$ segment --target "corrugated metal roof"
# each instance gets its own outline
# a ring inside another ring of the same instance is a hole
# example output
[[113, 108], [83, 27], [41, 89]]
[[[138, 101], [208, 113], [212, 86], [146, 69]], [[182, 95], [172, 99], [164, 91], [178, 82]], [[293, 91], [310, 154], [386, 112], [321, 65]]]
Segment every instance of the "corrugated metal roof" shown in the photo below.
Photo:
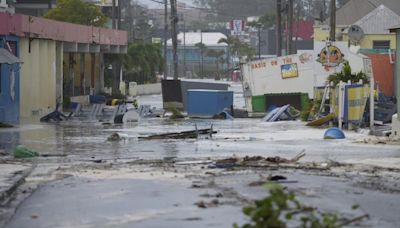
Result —
[[[375, 9], [356, 22], [354, 23], [362, 28], [365, 34], [390, 34], [389, 29], [396, 25], [400, 24], [400, 16], [384, 5], [380, 5]], [[347, 31], [344, 32], [347, 33]]]
[[[224, 43], [222, 43], [218, 44], [218, 41], [222, 38], [226, 38], [226, 37], [223, 33], [215, 32], [202, 32], [204, 33], [198, 32], [186, 32], [185, 37], [185, 42], [186, 46], [195, 46], [195, 44], [200, 43], [202, 39], [202, 43], [207, 46], [219, 46], [223, 47], [224, 46], [228, 46]], [[178, 37], [178, 41], [179, 45], [183, 45], [184, 43], [184, 34], [179, 32]], [[167, 42], [170, 47], [172, 45], [172, 41], [170, 38]]]
[[[337, 10], [336, 15], [336, 25], [351, 25], [353, 24], [378, 7], [381, 5], [385, 5], [386, 6], [398, 15], [400, 15], [400, 0], [351, 0], [344, 5], [344, 6]], [[326, 21], [329, 22], [329, 20]]]
[[0, 48], [0, 63], [4, 63], [9, 64], [19, 63], [20, 62], [18, 58], [7, 50], [3, 48]]

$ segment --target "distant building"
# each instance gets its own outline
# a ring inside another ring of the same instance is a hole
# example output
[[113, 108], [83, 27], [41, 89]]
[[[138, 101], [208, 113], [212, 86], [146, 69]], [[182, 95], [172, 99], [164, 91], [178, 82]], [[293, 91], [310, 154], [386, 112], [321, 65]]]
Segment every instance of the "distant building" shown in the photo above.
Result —
[[[216, 59], [212, 57], [207, 56], [208, 49], [209, 50], [223, 51], [225, 53], [223, 57], [226, 61], [228, 56], [228, 49], [226, 43], [217, 43], [222, 38], [227, 38], [224, 34], [217, 32], [189, 32], [185, 33], [178, 33], [178, 62], [180, 75], [184, 75], [188, 77], [199, 77], [199, 76], [203, 70], [203, 76], [213, 77], [211, 76], [216, 70]], [[172, 41], [170, 38], [167, 42], [168, 47], [167, 56], [167, 61], [169, 72], [171, 76], [173, 60], [172, 49]], [[207, 49], [203, 51], [203, 59], [202, 56], [202, 52], [199, 47], [195, 45], [199, 43], [203, 43]], [[220, 70], [226, 68], [226, 63], [224, 64], [220, 64], [221, 66]]]
[[23, 14], [33, 16], [41, 17], [45, 15], [48, 11], [56, 6], [56, 0], [15, 0], [15, 4], [12, 4], [15, 9], [15, 13]]

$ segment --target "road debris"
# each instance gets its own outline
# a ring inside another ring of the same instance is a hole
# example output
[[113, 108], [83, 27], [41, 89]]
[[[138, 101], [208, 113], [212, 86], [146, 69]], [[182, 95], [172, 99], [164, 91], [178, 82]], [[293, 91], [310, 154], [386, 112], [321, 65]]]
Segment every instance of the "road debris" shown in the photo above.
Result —
[[15, 148], [14, 153], [14, 157], [17, 158], [25, 158], [38, 157], [39, 155], [40, 154], [36, 151], [29, 149], [22, 145], [19, 145]]
[[196, 205], [200, 208], [208, 208], [217, 207], [219, 205], [219, 201], [218, 199], [214, 199], [209, 202], [201, 201], [195, 203], [195, 205]]
[[116, 142], [118, 141], [125, 140], [127, 137], [127, 135], [118, 133], [112, 133], [107, 139], [107, 141], [112, 141]]
[[246, 156], [242, 158], [236, 156], [230, 157], [232, 158], [221, 159], [216, 161], [214, 166], [208, 166], [211, 168], [228, 168], [236, 166], [246, 166], [261, 165], [288, 163], [297, 163], [300, 159], [306, 155], [303, 149], [303, 151], [298, 154], [294, 157], [290, 159], [283, 158], [279, 156], [272, 157], [252, 156]]
[[208, 135], [212, 138], [212, 134], [216, 134], [217, 132], [212, 129], [212, 126], [211, 128], [195, 130], [178, 132], [171, 133], [157, 134], [144, 137], [139, 137], [139, 140], [148, 140], [167, 139], [189, 139], [198, 138], [199, 135]]

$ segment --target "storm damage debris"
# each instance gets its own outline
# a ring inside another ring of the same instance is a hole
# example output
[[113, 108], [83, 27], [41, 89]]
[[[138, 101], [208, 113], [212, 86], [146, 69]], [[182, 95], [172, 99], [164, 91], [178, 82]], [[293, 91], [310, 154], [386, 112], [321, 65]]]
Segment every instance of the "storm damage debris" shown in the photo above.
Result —
[[200, 208], [208, 208], [217, 207], [219, 205], [219, 201], [218, 199], [214, 199], [209, 202], [201, 201], [195, 203], [196, 206]]
[[124, 140], [129, 140], [129, 135], [121, 133], [119, 133], [115, 132], [111, 134], [107, 139], [107, 141], [112, 142], [118, 142]]
[[139, 137], [139, 140], [148, 140], [167, 139], [189, 139], [198, 138], [200, 134], [201, 135], [209, 135], [211, 139], [212, 135], [218, 133], [211, 128], [195, 130], [178, 132], [171, 133], [157, 134], [144, 137]]
[[297, 163], [300, 159], [306, 155], [304, 151], [304, 150], [298, 154], [294, 157], [290, 159], [283, 158], [279, 156], [272, 157], [254, 156], [246, 156], [242, 158], [238, 157], [235, 156], [230, 158], [222, 159], [216, 161], [214, 166], [210, 166], [210, 168], [228, 168], [238, 166], [250, 166], [257, 165], [257, 166], [261, 165], [278, 164], [278, 165], [282, 163]]
[[20, 145], [19, 145], [15, 148], [14, 153], [14, 157], [17, 158], [27, 158], [38, 157], [39, 155], [40, 154], [36, 151], [29, 149], [24, 146]]
[[266, 177], [262, 176], [260, 176], [260, 179], [256, 181], [253, 181], [248, 184], [251, 187], [262, 186], [269, 182], [286, 183], [297, 183], [297, 181], [293, 180], [287, 180], [287, 177], [280, 175], [270, 175]]

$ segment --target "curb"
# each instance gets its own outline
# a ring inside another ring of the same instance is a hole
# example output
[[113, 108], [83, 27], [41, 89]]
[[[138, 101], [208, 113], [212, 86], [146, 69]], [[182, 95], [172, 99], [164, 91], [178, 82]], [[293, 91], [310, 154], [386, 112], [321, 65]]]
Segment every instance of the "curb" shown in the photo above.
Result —
[[9, 200], [11, 195], [16, 191], [18, 187], [24, 183], [25, 183], [25, 178], [32, 173], [33, 169], [37, 166], [34, 164], [29, 168], [25, 169], [22, 173], [23, 174], [15, 175], [13, 178], [13, 184], [7, 189], [1, 192], [0, 193], [0, 205], [5, 205]]

